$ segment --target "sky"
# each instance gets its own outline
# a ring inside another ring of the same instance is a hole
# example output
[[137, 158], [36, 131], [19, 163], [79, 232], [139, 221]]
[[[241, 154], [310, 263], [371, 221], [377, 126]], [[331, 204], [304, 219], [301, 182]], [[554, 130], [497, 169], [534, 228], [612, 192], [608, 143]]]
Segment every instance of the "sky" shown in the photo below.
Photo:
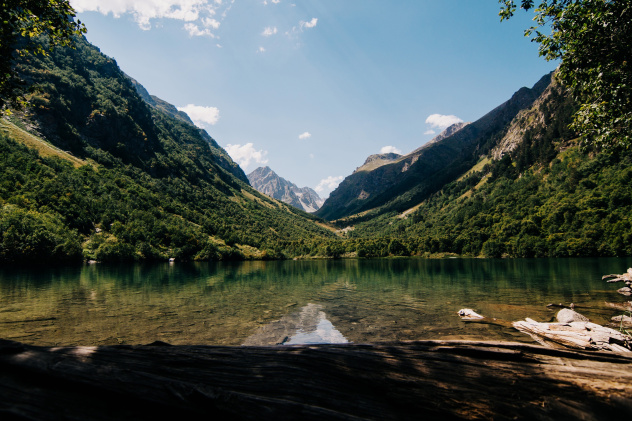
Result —
[[86, 26], [88, 40], [117, 61], [122, 70], [142, 84], [150, 93], [185, 111], [198, 126], [203, 128], [238, 162], [246, 174], [265, 164], [282, 177], [300, 186], [312, 187], [324, 198], [344, 179], [372, 154], [390, 152], [405, 154], [417, 149], [449, 125], [460, 121], [473, 122], [511, 97], [522, 86], [530, 87], [558, 65], [539, 57], [537, 45], [524, 36], [524, 30], [532, 25], [532, 14], [519, 10], [511, 20], [500, 23], [498, 0], [69, 0]]

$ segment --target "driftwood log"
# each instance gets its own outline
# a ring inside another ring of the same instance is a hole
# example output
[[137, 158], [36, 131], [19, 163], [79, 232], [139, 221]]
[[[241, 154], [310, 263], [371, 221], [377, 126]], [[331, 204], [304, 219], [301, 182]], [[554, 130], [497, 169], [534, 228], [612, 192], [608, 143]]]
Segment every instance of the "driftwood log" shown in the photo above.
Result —
[[538, 322], [529, 318], [521, 321], [509, 322], [499, 319], [485, 317], [469, 309], [460, 309], [458, 314], [464, 322], [490, 323], [499, 325], [512, 327], [531, 336], [536, 341], [546, 346], [560, 346], [577, 349], [622, 352], [631, 352], [632, 346], [632, 336], [624, 332], [590, 322], [589, 319], [571, 309], [564, 308], [556, 314], [557, 323]]
[[301, 420], [490, 419], [501, 420], [618, 419], [632, 415], [632, 357], [621, 354], [554, 349], [519, 343], [430, 341], [391, 344], [254, 347], [178, 346], [119, 346], [50, 348], [30, 346], [8, 341], [0, 341], [0, 420], [101, 420], [212, 419]]
[[632, 295], [632, 268], [629, 268], [626, 273], [622, 274], [617, 274], [603, 275], [602, 280], [608, 279], [607, 282], [610, 283], [624, 282], [625, 286], [619, 289], [618, 292], [624, 295], [628, 296]]

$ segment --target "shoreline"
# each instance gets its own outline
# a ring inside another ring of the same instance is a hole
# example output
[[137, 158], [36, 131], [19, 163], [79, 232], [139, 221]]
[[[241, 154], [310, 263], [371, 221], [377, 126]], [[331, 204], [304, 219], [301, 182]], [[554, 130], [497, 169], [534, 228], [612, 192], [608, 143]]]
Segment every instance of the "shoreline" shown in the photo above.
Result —
[[563, 350], [512, 342], [458, 341], [425, 341], [367, 344], [275, 346], [267, 347], [170, 345], [158, 342], [148, 345], [53, 347], [32, 346], [0, 339], [0, 415], [21, 419], [55, 420], [62, 419], [160, 419], [167, 415], [187, 419], [215, 417], [222, 419], [413, 419], [560, 419], [566, 417], [590, 419], [612, 419], [632, 414], [632, 356], [615, 353]]

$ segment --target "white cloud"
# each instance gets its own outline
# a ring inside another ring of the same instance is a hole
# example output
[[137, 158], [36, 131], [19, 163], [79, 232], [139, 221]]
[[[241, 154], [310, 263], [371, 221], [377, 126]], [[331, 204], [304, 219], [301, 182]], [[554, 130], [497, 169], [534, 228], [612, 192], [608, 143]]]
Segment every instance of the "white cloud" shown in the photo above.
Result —
[[285, 33], [285, 35], [291, 38], [295, 38], [306, 29], [310, 29], [315, 27], [317, 25], [318, 19], [316, 18], [312, 18], [309, 22], [305, 21], [300, 21], [298, 26], [295, 26], [290, 30]]
[[299, 139], [302, 140], [310, 138], [312, 135], [308, 132], [306, 131], [298, 136]]
[[342, 176], [330, 176], [321, 180], [314, 190], [319, 193], [320, 196], [324, 198], [324, 197], [328, 196], [330, 192], [334, 190], [345, 178]]
[[187, 23], [184, 25], [184, 29], [188, 32], [189, 36], [193, 37], [194, 36], [208, 36], [212, 38], [214, 38], [214, 34], [208, 28], [202, 29], [197, 25], [193, 23]]
[[312, 18], [309, 22], [301, 21], [300, 21], [299, 25], [300, 23], [301, 28], [314, 28], [317, 24], [318, 20], [317, 18]]
[[220, 27], [221, 23], [215, 19], [213, 18], [203, 18], [202, 21], [202, 23], [205, 27], [210, 28], [217, 30]]
[[262, 46], [260, 46], [257, 51], [259, 53], [263, 53], [267, 50]]
[[217, 30], [221, 23], [213, 17], [220, 11], [223, 19], [235, 0], [226, 1], [218, 0], [70, 0], [71, 4], [78, 13], [92, 11], [101, 13], [105, 15], [112, 14], [115, 18], [119, 18], [123, 15], [130, 14], [142, 30], [151, 30], [153, 20], [160, 19], [170, 19], [184, 21], [191, 25], [185, 25], [185, 30], [192, 36], [211, 36], [211, 30]]
[[424, 135], [433, 135], [437, 133], [434, 130], [430, 129], [428, 130], [425, 132], [424, 131]]
[[206, 124], [215, 125], [219, 119], [219, 109], [215, 107], [208, 107], [200, 106], [192, 104], [188, 104], [187, 106], [183, 107], [177, 107], [178, 110], [186, 113], [197, 126], [202, 128]]
[[393, 146], [385, 146], [381, 148], [380, 153], [383, 154], [388, 153], [392, 153], [401, 154], [401, 150]]
[[258, 164], [265, 164], [269, 161], [265, 157], [268, 152], [263, 150], [255, 150], [253, 143], [247, 143], [244, 145], [237, 145], [229, 144], [224, 148], [230, 156], [234, 160], [245, 170], [253, 161]]
[[463, 122], [463, 120], [454, 115], [447, 115], [433, 114], [427, 117], [425, 122], [433, 128], [444, 129], [454, 124], [458, 123]]
[[278, 30], [277, 27], [266, 27], [262, 33], [263, 36], [268, 37], [277, 34]]

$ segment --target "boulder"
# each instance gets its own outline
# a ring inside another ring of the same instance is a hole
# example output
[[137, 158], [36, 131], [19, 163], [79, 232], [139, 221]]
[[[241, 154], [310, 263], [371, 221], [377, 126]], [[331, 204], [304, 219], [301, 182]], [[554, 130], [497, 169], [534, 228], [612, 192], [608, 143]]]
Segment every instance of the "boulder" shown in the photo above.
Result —
[[589, 319], [573, 310], [569, 309], [563, 309], [558, 312], [556, 317], [559, 323], [583, 322], [588, 322]]

